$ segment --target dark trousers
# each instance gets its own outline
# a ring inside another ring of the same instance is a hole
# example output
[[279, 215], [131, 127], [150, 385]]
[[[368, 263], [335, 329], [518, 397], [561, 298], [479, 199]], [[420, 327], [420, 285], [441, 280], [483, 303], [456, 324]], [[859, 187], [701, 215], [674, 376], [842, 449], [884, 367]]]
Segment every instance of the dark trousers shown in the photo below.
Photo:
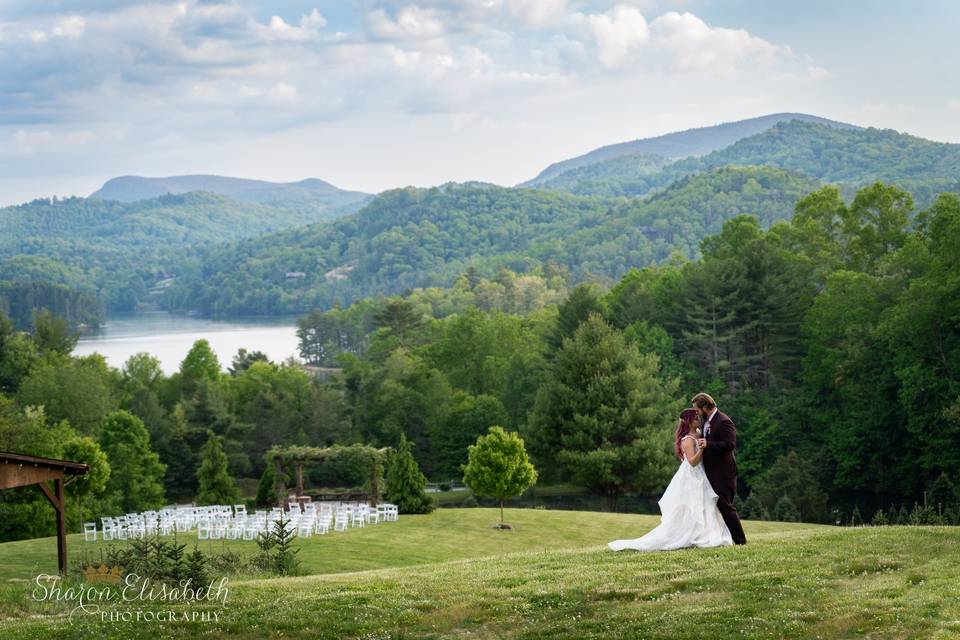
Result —
[[737, 512], [733, 504], [733, 500], [736, 492], [736, 475], [731, 478], [720, 482], [714, 483], [711, 479], [711, 484], [718, 496], [717, 506], [727, 527], [730, 532], [733, 542], [739, 545], [746, 544], [746, 538]]

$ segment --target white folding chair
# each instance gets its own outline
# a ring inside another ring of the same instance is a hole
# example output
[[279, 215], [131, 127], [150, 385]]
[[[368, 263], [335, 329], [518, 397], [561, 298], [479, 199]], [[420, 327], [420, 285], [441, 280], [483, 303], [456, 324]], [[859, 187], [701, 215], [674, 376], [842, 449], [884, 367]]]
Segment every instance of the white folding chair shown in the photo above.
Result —
[[97, 540], [97, 530], [95, 522], [85, 522], [83, 526], [84, 526], [84, 541], [87, 542], [91, 541], [96, 542]]

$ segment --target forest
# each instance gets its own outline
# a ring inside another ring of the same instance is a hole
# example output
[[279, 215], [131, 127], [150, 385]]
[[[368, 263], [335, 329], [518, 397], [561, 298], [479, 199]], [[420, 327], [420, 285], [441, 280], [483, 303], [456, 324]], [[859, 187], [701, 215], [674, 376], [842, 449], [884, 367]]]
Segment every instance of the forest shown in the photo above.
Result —
[[[701, 241], [737, 215], [755, 215], [764, 229], [789, 218], [797, 201], [827, 183], [837, 185], [846, 200], [878, 179], [908, 191], [919, 209], [929, 208], [941, 192], [960, 193], [960, 145], [939, 143], [887, 130], [855, 127], [805, 116], [789, 121], [770, 117], [623, 144], [640, 152], [608, 157], [622, 150], [617, 145], [553, 165], [527, 187], [510, 188], [475, 182], [420, 189], [411, 187], [386, 191], [369, 200], [317, 181], [278, 185], [211, 176], [183, 176], [165, 179], [121, 178], [109, 182], [101, 193], [133, 198], [167, 188], [223, 188], [222, 194], [195, 191], [121, 202], [94, 197], [39, 200], [0, 210], [0, 281], [41, 283], [69, 287], [78, 296], [94, 295], [108, 312], [161, 308], [211, 317], [302, 314], [379, 295], [396, 295], [417, 287], [449, 286], [470, 266], [489, 279], [501, 268], [527, 274], [551, 261], [567, 270], [572, 283], [591, 282], [608, 288], [631, 269], [663, 264], [674, 257], [699, 259]], [[315, 191], [356, 199], [331, 209], [328, 200], [309, 201]], [[72, 308], [50, 308], [71, 317]], [[49, 295], [51, 305], [63, 298]]]
[[[671, 443], [676, 416], [696, 391], [709, 391], [738, 425], [739, 506], [747, 518], [831, 522], [884, 517], [947, 523], [960, 521], [956, 484], [960, 463], [960, 264], [960, 197], [946, 193], [918, 212], [908, 191], [878, 182], [845, 199], [837, 187], [823, 187], [799, 199], [792, 217], [765, 228], [754, 216], [737, 215], [701, 242], [696, 260], [676, 256], [663, 264], [628, 271], [610, 286], [574, 282], [564, 266], [550, 261], [521, 274], [501, 266], [491, 278], [467, 267], [450, 286], [417, 288], [396, 296], [378, 296], [304, 315], [299, 326], [302, 360], [339, 369], [323, 381], [295, 362], [270, 363], [253, 345], [222, 364], [204, 341], [198, 341], [174, 374], [166, 376], [150, 354], [134, 355], [119, 371], [98, 356], [71, 356], [76, 337], [66, 320], [42, 313], [32, 331], [18, 331], [8, 319], [0, 323], [0, 449], [89, 460], [108, 473], [101, 483], [78, 487], [72, 508], [121, 513], [209, 495], [205, 459], [223, 459], [231, 494], [267, 504], [274, 479], [263, 455], [273, 444], [394, 446], [409, 439], [417, 464], [430, 481], [459, 480], [468, 445], [494, 425], [522, 435], [544, 485], [571, 482], [600, 498], [605, 509], [617, 509], [627, 495], [657, 496], [678, 464]], [[36, 492], [10, 491], [0, 501], [0, 540], [49, 533], [52, 516]], [[363, 486], [365, 471], [347, 464], [309, 469], [311, 486]]]
[[[240, 242], [211, 251], [200, 266], [180, 278], [164, 295], [169, 309], [184, 311], [194, 309], [211, 316], [300, 313], [379, 294], [398, 294], [410, 287], [447, 286], [470, 265], [490, 278], [500, 266], [524, 273], [550, 260], [566, 268], [575, 281], [616, 280], [631, 267], [657, 264], [677, 252], [684, 257], [696, 257], [701, 238], [719, 231], [724, 221], [745, 212], [757, 215], [765, 226], [788, 215], [795, 201], [818, 186], [813, 180], [770, 167], [726, 167], [686, 178], [651, 200], [582, 197], [558, 192], [468, 184], [428, 189], [405, 189], [386, 192], [356, 214], [327, 225], [314, 225]], [[299, 272], [304, 276], [293, 280], [285, 274]]]
[[767, 130], [701, 156], [685, 158], [672, 162], [655, 155], [628, 155], [569, 170], [537, 185], [541, 188], [562, 190], [578, 194], [640, 196], [663, 189], [685, 176], [729, 165], [743, 166], [758, 165], [777, 167], [828, 183], [843, 185], [845, 195], [852, 196], [856, 189], [877, 180], [894, 183], [910, 192], [921, 206], [927, 207], [941, 191], [957, 191], [960, 186], [960, 145], [934, 142], [890, 130], [836, 126], [821, 123], [793, 120], [775, 124]]
[[178, 273], [184, 263], [216, 244], [314, 222], [330, 215], [307, 208], [282, 208], [247, 202], [205, 192], [192, 192], [129, 202], [80, 197], [39, 199], [20, 205], [0, 209], [0, 280], [61, 285], [96, 296], [111, 311], [131, 311], [154, 299], [169, 279]]

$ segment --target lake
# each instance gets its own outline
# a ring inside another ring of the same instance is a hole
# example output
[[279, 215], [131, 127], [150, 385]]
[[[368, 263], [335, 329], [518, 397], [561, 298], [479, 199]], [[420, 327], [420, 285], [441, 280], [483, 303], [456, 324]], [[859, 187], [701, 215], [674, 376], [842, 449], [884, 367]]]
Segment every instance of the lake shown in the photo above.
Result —
[[276, 363], [298, 354], [295, 317], [218, 320], [211, 320], [172, 314], [165, 312], [145, 312], [134, 314], [109, 316], [103, 326], [82, 335], [74, 351], [74, 355], [87, 355], [95, 352], [104, 355], [111, 366], [120, 368], [130, 356], [139, 352], [147, 352], [159, 358], [164, 373], [168, 375], [178, 370], [181, 362], [197, 339], [207, 339], [225, 371], [239, 348], [245, 348], [249, 351], [260, 350]]

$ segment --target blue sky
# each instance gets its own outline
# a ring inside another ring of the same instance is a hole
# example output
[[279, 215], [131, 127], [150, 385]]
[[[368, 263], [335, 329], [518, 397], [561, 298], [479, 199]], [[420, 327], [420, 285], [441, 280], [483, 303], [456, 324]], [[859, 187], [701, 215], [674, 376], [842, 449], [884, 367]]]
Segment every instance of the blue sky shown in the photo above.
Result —
[[475, 179], [510, 185], [532, 177], [547, 164], [606, 144], [780, 111], [805, 112], [859, 124], [893, 128], [940, 141], [960, 142], [959, 2], [902, 2], [706, 0], [470, 0], [246, 1], [0, 0], [0, 205], [51, 195], [87, 195], [112, 176], [208, 173], [286, 181], [318, 176], [345, 188], [378, 191], [393, 187]]

